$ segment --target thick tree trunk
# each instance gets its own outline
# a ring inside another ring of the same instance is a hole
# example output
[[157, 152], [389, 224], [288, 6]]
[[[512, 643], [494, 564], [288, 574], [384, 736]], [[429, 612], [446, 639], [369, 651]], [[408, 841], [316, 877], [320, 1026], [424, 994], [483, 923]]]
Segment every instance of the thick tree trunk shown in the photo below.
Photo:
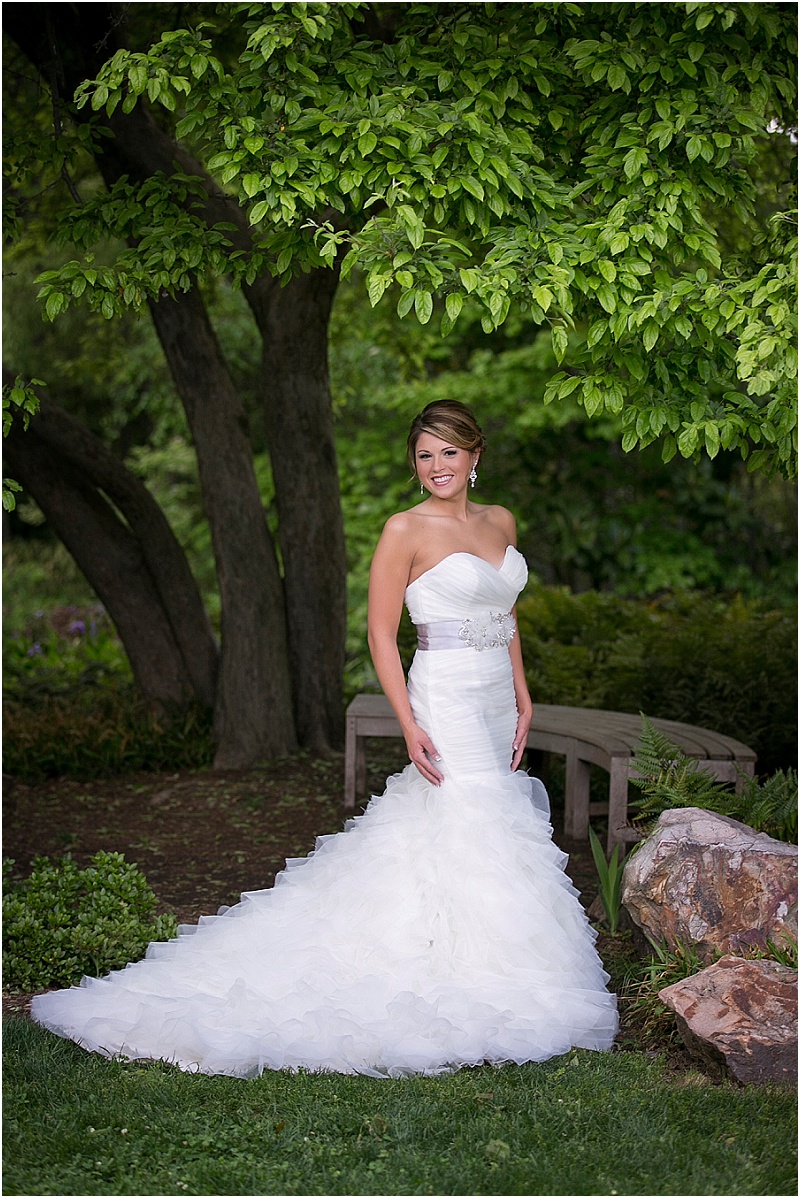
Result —
[[[183, 551], [177, 541], [164, 514], [143, 483], [125, 467], [113, 453], [76, 418], [45, 396], [40, 396], [40, 411], [33, 420], [34, 442], [42, 444], [78, 471], [88, 486], [102, 491], [118, 509], [137, 543], [196, 696], [207, 707], [214, 707], [219, 649], [199, 592]], [[143, 626], [138, 636], [147, 643], [150, 633]]]
[[[215, 711], [218, 768], [246, 767], [261, 758], [287, 753], [296, 746], [292, 706], [283, 592], [275, 554], [261, 506], [243, 412], [198, 292], [150, 306], [178, 391], [186, 409], [196, 449], [206, 511], [210, 522], [222, 603], [222, 650]], [[31, 21], [29, 5], [10, 5], [5, 27], [55, 88], [68, 98], [82, 79], [91, 77], [124, 37], [119, 6], [103, 4], [45, 5], [38, 21]], [[228, 220], [234, 227], [230, 234], [238, 249], [250, 246], [250, 228], [243, 212], [139, 105], [128, 115], [119, 108], [109, 122], [114, 136], [105, 143], [96, 163], [109, 186], [122, 175], [141, 181], [160, 171], [170, 175], [175, 165], [202, 180], [206, 189], [208, 222]]]
[[183, 705], [191, 697], [194, 687], [139, 541], [117, 515], [110, 503], [76, 466], [38, 437], [34, 418], [27, 432], [18, 425], [11, 430], [6, 441], [6, 469], [38, 503], [52, 528], [62, 540], [101, 599], [117, 629], [130, 660], [137, 686], [148, 699], [160, 705]]
[[343, 684], [347, 566], [328, 372], [328, 324], [339, 272], [319, 270], [294, 278], [286, 287], [250, 288], [248, 296], [262, 334], [267, 432], [275, 485], [288, 620], [288, 629], [296, 724], [302, 745], [317, 751], [341, 744], [343, 724]]
[[205, 509], [212, 535], [222, 606], [222, 650], [215, 711], [215, 726], [218, 748], [215, 764], [218, 768], [246, 768], [263, 758], [290, 753], [296, 746], [291, 693], [282, 584], [255, 477], [245, 415], [197, 290], [175, 299], [164, 299], [150, 308], [194, 437]]
[[[217, 764], [246, 764], [260, 756], [287, 751], [294, 743], [288, 675], [286, 613], [296, 722], [303, 744], [320, 750], [342, 740], [342, 679], [346, 615], [346, 564], [327, 375], [327, 321], [337, 280], [335, 272], [318, 271], [281, 289], [267, 273], [247, 292], [263, 338], [267, 420], [280, 523], [280, 544], [285, 576], [285, 603], [266, 526], [255, 519], [253, 467], [243, 450], [242, 417], [199, 296], [161, 302], [151, 308], [192, 428], [223, 595], [223, 642], [217, 728], [223, 738]], [[91, 77], [124, 37], [116, 5], [42, 5], [42, 22], [30, 22], [29, 6], [10, 4], [7, 28], [45, 76], [68, 97], [83, 78]], [[141, 103], [128, 115], [118, 108], [108, 123], [114, 135], [104, 146], [97, 163], [109, 185], [123, 174], [142, 180], [159, 171], [170, 174], [174, 164], [203, 180], [207, 221], [229, 221], [232, 244], [246, 252], [251, 247], [251, 230], [244, 212], [152, 118]], [[197, 375], [198, 359], [210, 365], [209, 381]], [[220, 488], [235, 488], [226, 499]]]

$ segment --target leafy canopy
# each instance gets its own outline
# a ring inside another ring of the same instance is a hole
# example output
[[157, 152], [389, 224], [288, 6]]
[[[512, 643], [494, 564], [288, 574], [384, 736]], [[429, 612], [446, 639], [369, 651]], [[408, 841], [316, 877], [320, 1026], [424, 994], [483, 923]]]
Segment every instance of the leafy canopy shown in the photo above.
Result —
[[[389, 292], [399, 311], [427, 324], [438, 310], [443, 333], [452, 328], [468, 295], [480, 302], [485, 332], [501, 326], [513, 303], [550, 329], [555, 356], [565, 367], [550, 380], [546, 401], [576, 396], [589, 414], [623, 413], [625, 450], [661, 439], [665, 458], [736, 448], [758, 468], [796, 474], [794, 223], [779, 212], [757, 224], [753, 172], [757, 137], [783, 137], [794, 121], [796, 43], [790, 6], [771, 3], [551, 3], [382, 5], [301, 3], [199, 5], [197, 22], [163, 33], [147, 51], [121, 50], [77, 93], [77, 104], [98, 126], [146, 99], [203, 169], [119, 184], [63, 215], [59, 235], [86, 250], [109, 234], [127, 243], [112, 266], [100, 270], [85, 258], [42, 276], [42, 300], [51, 319], [79, 296], [107, 315], [192, 286], [197, 274], [225, 272], [247, 286], [266, 270], [286, 281], [294, 272], [327, 265], [363, 271], [372, 305]], [[207, 193], [215, 185], [246, 212], [251, 234], [244, 245], [233, 225], [208, 222]], [[750, 228], [746, 251], [722, 255], [721, 220]], [[583, 334], [579, 352], [568, 354], [568, 335], [575, 327]]]

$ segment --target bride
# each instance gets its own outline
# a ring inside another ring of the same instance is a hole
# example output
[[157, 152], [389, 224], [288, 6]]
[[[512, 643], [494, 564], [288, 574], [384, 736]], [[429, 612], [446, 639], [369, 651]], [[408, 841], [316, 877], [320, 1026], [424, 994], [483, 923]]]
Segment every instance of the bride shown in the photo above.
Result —
[[[616, 1006], [594, 946], [595, 935], [563, 870], [566, 858], [552, 842], [547, 795], [541, 783], [518, 771], [532, 716], [513, 608], [528, 576], [509, 511], [470, 500], [485, 441], [470, 409], [455, 401], [431, 403], [413, 422], [408, 441], [409, 459], [427, 499], [388, 520], [375, 552], [370, 576], [369, 642], [379, 680], [400, 721], [411, 762], [343, 833], [319, 838], [309, 858], [289, 860], [272, 889], [243, 894], [239, 904], [180, 929], [176, 940], [151, 944], [145, 959], [101, 979], [85, 977], [80, 986], [35, 997], [32, 1016], [44, 1026], [92, 1051], [129, 1059], [156, 1058], [205, 1073], [250, 1077], [266, 1069], [299, 1068], [384, 1076], [443, 1073], [471, 1064], [540, 1061], [576, 1047], [609, 1049], [617, 1028]], [[419, 646], [406, 682], [395, 640], [404, 601], [417, 628]]]

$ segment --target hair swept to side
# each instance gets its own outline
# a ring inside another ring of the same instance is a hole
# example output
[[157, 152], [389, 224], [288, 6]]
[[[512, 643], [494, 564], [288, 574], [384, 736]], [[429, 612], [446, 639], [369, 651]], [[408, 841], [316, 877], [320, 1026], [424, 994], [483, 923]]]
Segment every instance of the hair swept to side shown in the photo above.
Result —
[[423, 433], [428, 433], [441, 439], [458, 448], [464, 449], [471, 453], [482, 454], [486, 447], [486, 440], [471, 408], [457, 400], [441, 400], [430, 403], [412, 420], [407, 443], [407, 455], [412, 471], [416, 472], [415, 454], [417, 441]]

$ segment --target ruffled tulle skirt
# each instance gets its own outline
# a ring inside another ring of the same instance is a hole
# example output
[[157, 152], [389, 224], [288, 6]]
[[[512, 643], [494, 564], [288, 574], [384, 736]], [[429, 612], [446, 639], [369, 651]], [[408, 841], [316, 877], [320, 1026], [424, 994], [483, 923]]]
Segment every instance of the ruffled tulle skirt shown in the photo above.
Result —
[[151, 945], [145, 959], [101, 979], [84, 979], [80, 986], [34, 999], [33, 1018], [53, 1031], [105, 1055], [169, 1060], [184, 1069], [236, 1076], [255, 1075], [265, 1069], [300, 1068], [395, 1077], [410, 1073], [437, 1074], [469, 1064], [540, 1061], [575, 1047], [608, 1049], [617, 1026], [615, 1003], [594, 946], [595, 935], [563, 870], [566, 858], [552, 841], [541, 784], [521, 773], [430, 786], [412, 766], [389, 780], [386, 792], [337, 835], [320, 838], [311, 857], [289, 861], [272, 889], [245, 894], [239, 904], [181, 930], [176, 940]]

